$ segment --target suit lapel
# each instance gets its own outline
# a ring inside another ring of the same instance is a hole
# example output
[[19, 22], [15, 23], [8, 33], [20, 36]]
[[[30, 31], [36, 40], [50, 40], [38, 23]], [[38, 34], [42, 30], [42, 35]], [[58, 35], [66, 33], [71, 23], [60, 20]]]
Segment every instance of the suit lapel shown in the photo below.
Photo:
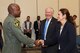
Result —
[[50, 23], [48, 27], [47, 32], [47, 34], [49, 30], [50, 31], [53, 21], [52, 20], [54, 19], [51, 19]]
[[[49, 25], [47, 30], [47, 34], [51, 31], [52, 27], [54, 27], [54, 21], [55, 23], [53, 16], [52, 18]], [[48, 35], [46, 35], [46, 36], [47, 36]]]
[[42, 32], [44, 32], [44, 29], [46, 20], [46, 18], [41, 26], [42, 26]]
[[66, 30], [67, 22], [66, 22], [64, 26], [60, 35], [61, 37], [63, 35], [65, 31], [63, 30]]

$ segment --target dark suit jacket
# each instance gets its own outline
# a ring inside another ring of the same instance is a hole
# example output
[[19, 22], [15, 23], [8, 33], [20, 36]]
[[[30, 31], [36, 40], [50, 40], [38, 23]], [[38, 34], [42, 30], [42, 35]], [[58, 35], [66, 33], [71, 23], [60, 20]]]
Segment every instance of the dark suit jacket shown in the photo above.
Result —
[[[60, 28], [56, 28], [59, 29], [57, 33], [58, 35], [58, 41], [60, 45], [60, 49], [59, 53], [75, 53], [76, 51], [76, 30], [74, 25], [67, 21], [64, 26], [62, 31], [60, 35]], [[59, 27], [60, 27], [59, 23], [58, 26]]]
[[[38, 29], [38, 21], [36, 21], [38, 20], [34, 21], [34, 28], [36, 37], [36, 41], [38, 39], [40, 39], [40, 29]], [[41, 21], [40, 22], [41, 24]]]
[[[35, 33], [38, 29], [38, 21], [36, 21], [35, 20], [34, 25]], [[40, 20], [40, 22], [41, 22], [41, 21]]]
[[[55, 35], [56, 33], [55, 26], [57, 22], [57, 21], [53, 16], [52, 18], [48, 28], [46, 38], [44, 45], [48, 46], [46, 48], [42, 48], [42, 53], [57, 53], [57, 47], [58, 49], [57, 40], [57, 36]], [[41, 34], [40, 32], [41, 36], [41, 38], [42, 40], [44, 35], [42, 34], [44, 34], [44, 30], [46, 19], [42, 21], [41, 24], [41, 32], [40, 30]]]

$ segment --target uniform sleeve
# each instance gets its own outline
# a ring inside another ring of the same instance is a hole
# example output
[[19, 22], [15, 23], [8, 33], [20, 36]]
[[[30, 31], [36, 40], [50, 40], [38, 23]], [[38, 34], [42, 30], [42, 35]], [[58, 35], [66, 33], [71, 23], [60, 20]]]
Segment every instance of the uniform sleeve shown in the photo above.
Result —
[[16, 26], [15, 25], [14, 21], [13, 23], [9, 23], [9, 27], [10, 27], [12, 33], [14, 34], [15, 38], [16, 38], [21, 42], [28, 45], [33, 45], [34, 44], [34, 40], [24, 35], [20, 28]]

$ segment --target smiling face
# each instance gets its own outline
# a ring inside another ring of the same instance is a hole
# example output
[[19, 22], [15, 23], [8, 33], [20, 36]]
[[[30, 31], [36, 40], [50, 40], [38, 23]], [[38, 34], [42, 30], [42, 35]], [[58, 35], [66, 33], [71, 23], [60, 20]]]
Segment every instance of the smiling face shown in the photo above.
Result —
[[46, 19], [50, 19], [53, 15], [53, 9], [51, 8], [46, 8], [45, 11], [45, 15]]
[[65, 19], [65, 15], [62, 14], [60, 10], [58, 13], [58, 18], [57, 16], [58, 20], [59, 21], [63, 21], [61, 20]]
[[63, 16], [60, 10], [58, 13], [58, 18], [57, 16], [59, 22], [60, 21], [63, 19]]

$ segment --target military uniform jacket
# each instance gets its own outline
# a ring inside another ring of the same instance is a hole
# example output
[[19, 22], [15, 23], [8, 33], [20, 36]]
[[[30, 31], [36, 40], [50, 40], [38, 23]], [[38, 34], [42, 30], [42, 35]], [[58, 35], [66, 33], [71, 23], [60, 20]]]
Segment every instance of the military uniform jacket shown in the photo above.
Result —
[[15, 18], [15, 17], [9, 14], [5, 20], [4, 21], [3, 26], [4, 40], [4, 45], [3, 46], [2, 53], [21, 53], [21, 43], [23, 43], [29, 45], [33, 45], [34, 40], [33, 40], [28, 37], [24, 35], [20, 28], [20, 22], [16, 19]]

